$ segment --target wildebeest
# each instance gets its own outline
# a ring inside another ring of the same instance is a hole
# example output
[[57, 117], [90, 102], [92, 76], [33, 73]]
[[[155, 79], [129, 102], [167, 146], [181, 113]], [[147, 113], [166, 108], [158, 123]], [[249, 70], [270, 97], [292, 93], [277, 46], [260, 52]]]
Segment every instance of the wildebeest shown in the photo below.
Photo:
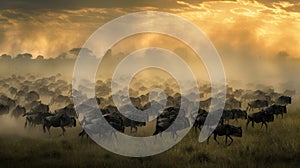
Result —
[[33, 112], [37, 112], [48, 113], [49, 111], [49, 106], [45, 104], [39, 103], [39, 104], [35, 106], [30, 110]]
[[234, 117], [232, 118], [237, 119], [247, 119], [247, 112], [243, 110], [239, 109], [232, 109], [232, 110]]
[[23, 107], [19, 105], [17, 105], [13, 111], [12, 109], [11, 116], [14, 117], [16, 120], [18, 118], [26, 113], [26, 111], [25, 107]]
[[49, 105], [60, 104], [65, 104], [63, 105], [67, 104], [71, 104], [72, 102], [70, 97], [69, 96], [59, 95], [57, 97], [53, 97], [50, 101]]
[[43, 122], [44, 118], [49, 116], [53, 116], [53, 114], [46, 112], [47, 113], [41, 112], [29, 112], [27, 113], [26, 113], [22, 116], [26, 117], [26, 120], [24, 126], [26, 128], [28, 124], [35, 127], [37, 125], [43, 124]]
[[[162, 135], [162, 133], [170, 127], [169, 131], [171, 132], [173, 138], [178, 138], [177, 130], [178, 131], [189, 127], [190, 125], [188, 118], [185, 117], [183, 112], [179, 113], [179, 108], [168, 107], [161, 115], [159, 115], [157, 119], [155, 133], [154, 131], [153, 135], [157, 135], [158, 134]], [[172, 125], [175, 120], [176, 120], [176, 124], [174, 125]], [[181, 115], [178, 115], [179, 114]]]
[[203, 109], [208, 109], [210, 106], [212, 98], [208, 98], [208, 99], [201, 101], [200, 102], [200, 107]]
[[8, 105], [6, 105], [0, 104], [0, 115], [8, 114], [10, 109]]
[[[125, 132], [125, 128], [123, 122], [123, 120], [120, 114], [118, 113], [113, 113], [111, 114], [109, 113], [102, 115], [102, 117], [98, 114], [93, 112], [89, 112], [91, 113], [89, 114], [82, 119], [81, 123], [84, 129], [80, 132], [79, 136], [83, 137], [87, 132], [93, 135], [97, 135], [101, 138], [105, 138], [105, 136], [116, 135], [116, 131], [123, 133]], [[105, 122], [108, 122], [108, 124], [105, 124]]]
[[241, 107], [241, 105], [242, 103], [236, 99], [232, 97], [228, 99], [227, 99], [225, 103], [225, 107], [227, 104], [227, 109], [240, 109]]
[[296, 95], [296, 90], [291, 90], [287, 89], [289, 90], [285, 90], [283, 94], [288, 96], [292, 96]]
[[39, 98], [39, 94], [35, 91], [32, 91], [28, 92], [25, 96], [25, 100], [29, 102], [36, 101], [38, 101], [40, 97]]
[[291, 104], [292, 100], [291, 97], [287, 96], [281, 96], [277, 99], [276, 104], [282, 105], [286, 105]]
[[280, 115], [281, 115], [283, 119], [283, 114], [286, 114], [287, 113], [287, 109], [285, 105], [277, 105], [275, 104], [273, 105], [269, 107], [268, 106], [268, 111], [269, 109], [270, 113], [274, 112], [272, 113], [277, 116]]
[[67, 114], [68, 116], [77, 118], [77, 116], [74, 106], [74, 104], [70, 104], [68, 105], [63, 108], [56, 110], [55, 111], [56, 114]]
[[6, 105], [10, 107], [10, 109], [14, 108], [16, 105], [16, 101], [4, 95], [1, 95], [0, 99], [0, 103], [4, 105]]
[[246, 130], [248, 127], [248, 125], [251, 121], [253, 129], [254, 127], [254, 123], [262, 123], [261, 128], [264, 124], [265, 125], [267, 130], [268, 126], [267, 123], [270, 122], [274, 121], [274, 116], [272, 111], [268, 110], [260, 110], [262, 111], [251, 114], [248, 115], [248, 119], [246, 125]]
[[253, 101], [249, 103], [248, 102], [248, 106], [246, 110], [246, 111], [250, 110], [249, 111], [257, 108], [260, 109], [268, 106], [269, 104], [267, 100], [257, 100]]
[[46, 131], [46, 127], [49, 134], [50, 136], [50, 130], [51, 126], [54, 127], [61, 127], [62, 131], [62, 135], [64, 136], [65, 130], [64, 126], [76, 127], [76, 121], [74, 117], [69, 117], [68, 115], [64, 114], [59, 114], [52, 116], [48, 116], [43, 119], [43, 129], [45, 133]]
[[234, 114], [232, 110], [223, 110], [222, 116], [221, 119], [222, 120], [226, 122], [227, 120], [227, 124], [228, 123], [230, 119], [234, 119]]
[[[219, 142], [217, 140], [217, 136], [226, 136], [225, 141], [225, 145], [231, 146], [230, 145], [232, 144], [233, 140], [234, 139], [230, 136], [242, 137], [242, 128], [227, 124], [223, 125], [221, 124], [217, 126], [215, 130], [214, 130], [212, 134], [214, 135], [214, 139], [219, 145]], [[227, 140], [228, 138], [232, 141], [228, 144], [227, 145]], [[207, 143], [209, 143], [209, 141], [210, 135], [207, 140]]]
[[198, 128], [199, 130], [201, 126], [203, 126], [207, 116], [208, 116], [208, 112], [207, 111], [203, 109], [199, 109], [194, 123], [193, 126], [195, 128], [195, 132]]

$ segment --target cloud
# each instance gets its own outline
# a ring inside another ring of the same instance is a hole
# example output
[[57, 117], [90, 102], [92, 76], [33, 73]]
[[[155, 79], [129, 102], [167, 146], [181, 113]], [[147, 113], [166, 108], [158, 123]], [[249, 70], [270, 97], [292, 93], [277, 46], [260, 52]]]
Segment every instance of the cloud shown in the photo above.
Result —
[[[152, 1], [144, 0], [138, 0], [140, 1], [132, 0], [125, 0], [127, 1], [121, 0], [102, 1], [96, 0], [53, 0], [49, 1], [33, 0], [29, 0], [25, 1], [21, 0], [12, 0], [8, 1], [4, 0], [0, 0], [1, 5], [0, 9], [22, 9], [26, 10], [39, 9], [52, 9], [56, 10], [63, 9], [69, 9], [74, 10], [72, 9], [94, 8], [122, 8], [143, 7], [147, 6], [150, 7], [171, 8], [178, 7], [174, 0], [163, 0], [165, 1], [157, 0], [150, 0]], [[194, 0], [185, 0], [191, 3], [195, 3], [198, 1]]]

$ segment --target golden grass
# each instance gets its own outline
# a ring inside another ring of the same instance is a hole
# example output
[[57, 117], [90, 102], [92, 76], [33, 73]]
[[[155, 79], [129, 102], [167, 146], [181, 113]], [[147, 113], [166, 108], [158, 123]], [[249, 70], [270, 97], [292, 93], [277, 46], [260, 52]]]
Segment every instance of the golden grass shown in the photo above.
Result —
[[243, 128], [243, 138], [238, 138], [234, 137], [234, 141], [231, 146], [224, 146], [224, 137], [217, 137], [221, 145], [217, 145], [211, 137], [209, 145], [205, 143], [198, 143], [197, 138], [199, 131], [197, 134], [192, 130], [181, 142], [171, 149], [161, 154], [154, 156], [142, 158], [132, 158], [116, 155], [105, 150], [90, 140], [83, 139], [82, 143], [78, 135], [81, 128], [77, 128], [67, 129], [66, 137], [59, 137], [60, 129], [53, 129], [50, 138], [47, 134], [43, 134], [40, 127], [35, 129], [27, 130], [22, 134], [11, 132], [2, 133], [0, 137], [0, 167], [115, 167], [162, 167], [166, 168], [171, 167], [189, 168], [190, 167], [251, 167], [299, 167], [300, 163], [300, 110], [293, 112], [289, 112], [282, 120], [281, 117], [275, 119], [274, 123], [270, 123], [268, 131], [260, 128], [260, 125], [255, 125], [256, 128], [249, 127], [247, 131], [245, 129], [245, 121], [238, 121], [240, 122], [230, 121], [234, 125], [241, 125]]

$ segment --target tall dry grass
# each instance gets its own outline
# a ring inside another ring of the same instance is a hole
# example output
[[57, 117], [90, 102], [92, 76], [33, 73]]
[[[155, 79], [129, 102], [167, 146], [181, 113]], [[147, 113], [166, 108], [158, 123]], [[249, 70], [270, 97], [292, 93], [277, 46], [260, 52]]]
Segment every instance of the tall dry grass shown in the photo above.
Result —
[[72, 167], [144, 167], [157, 167], [172, 168], [177, 167], [181, 168], [186, 167], [245, 167], [299, 167], [300, 163], [300, 110], [289, 112], [283, 119], [276, 117], [274, 122], [269, 124], [268, 131], [258, 125], [254, 128], [250, 127], [246, 132], [245, 127], [246, 121], [230, 121], [234, 125], [241, 125], [243, 129], [243, 138], [235, 138], [231, 146], [224, 146], [224, 137], [217, 137], [221, 144], [217, 146], [212, 137], [209, 144], [196, 142], [198, 134], [192, 130], [181, 142], [171, 149], [158, 155], [144, 158], [131, 158], [117, 155], [105, 150], [90, 140], [84, 138], [82, 142], [78, 136], [81, 129], [80, 127], [68, 129], [64, 138], [59, 136], [61, 130], [58, 128], [52, 130], [52, 135], [43, 134], [41, 127], [24, 130], [22, 121], [15, 121], [20, 123], [20, 125], [14, 125], [16, 130], [5, 131], [1, 131], [0, 140], [0, 167]]

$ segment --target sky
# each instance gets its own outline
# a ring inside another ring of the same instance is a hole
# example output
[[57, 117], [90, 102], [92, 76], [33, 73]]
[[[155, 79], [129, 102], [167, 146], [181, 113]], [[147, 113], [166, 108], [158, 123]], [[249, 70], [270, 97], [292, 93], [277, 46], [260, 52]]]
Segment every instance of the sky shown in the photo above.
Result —
[[108, 1], [88, 0], [54, 0], [50, 1], [32, 0], [9, 0], [11, 1], [0, 0], [0, 54], [9, 54], [14, 56], [20, 53], [30, 53], [35, 57], [42, 55], [46, 58], [55, 57], [74, 48], [80, 48], [92, 33], [99, 27], [105, 23], [113, 19], [128, 13], [149, 10], [170, 12], [176, 14], [185, 18], [199, 26], [207, 35], [212, 41], [218, 50], [225, 55], [231, 55], [238, 56], [246, 54], [250, 56], [259, 57], [281, 56], [300, 57], [300, 48], [298, 47], [300, 43], [300, 3], [296, 0], [287, 1], [273, 0], [260, 0], [256, 1], [236, 0], [223, 1], [201, 0], [184, 0], [180, 1], [168, 0], [112, 0]]
[[[34, 59], [41, 54], [44, 58], [63, 58], [68, 57], [75, 58], [79, 50], [90, 36], [101, 26], [114, 19], [129, 13], [143, 11], [160, 11], [173, 13], [186, 19], [197, 25], [208, 37], [217, 49], [225, 67], [226, 77], [232, 80], [238, 80], [245, 79], [245, 82], [255, 82], [269, 84], [277, 84], [294, 88], [300, 83], [296, 77], [300, 75], [300, 2], [296, 0], [200, 0], [113, 0], [106, 1], [92, 0], [53, 0], [49, 1], [41, 0], [0, 0], [0, 55], [7, 54], [17, 58], [19, 54], [30, 53]], [[128, 38], [129, 41], [118, 44], [112, 51], [114, 55], [122, 57], [129, 53], [127, 48], [135, 49], [152, 45], [160, 45], [182, 53], [188, 53], [180, 48], [172, 48], [175, 42], [166, 42], [154, 36], [143, 36], [134, 38]], [[196, 63], [194, 71], [200, 71], [199, 64], [191, 58], [187, 58], [190, 64]]]

